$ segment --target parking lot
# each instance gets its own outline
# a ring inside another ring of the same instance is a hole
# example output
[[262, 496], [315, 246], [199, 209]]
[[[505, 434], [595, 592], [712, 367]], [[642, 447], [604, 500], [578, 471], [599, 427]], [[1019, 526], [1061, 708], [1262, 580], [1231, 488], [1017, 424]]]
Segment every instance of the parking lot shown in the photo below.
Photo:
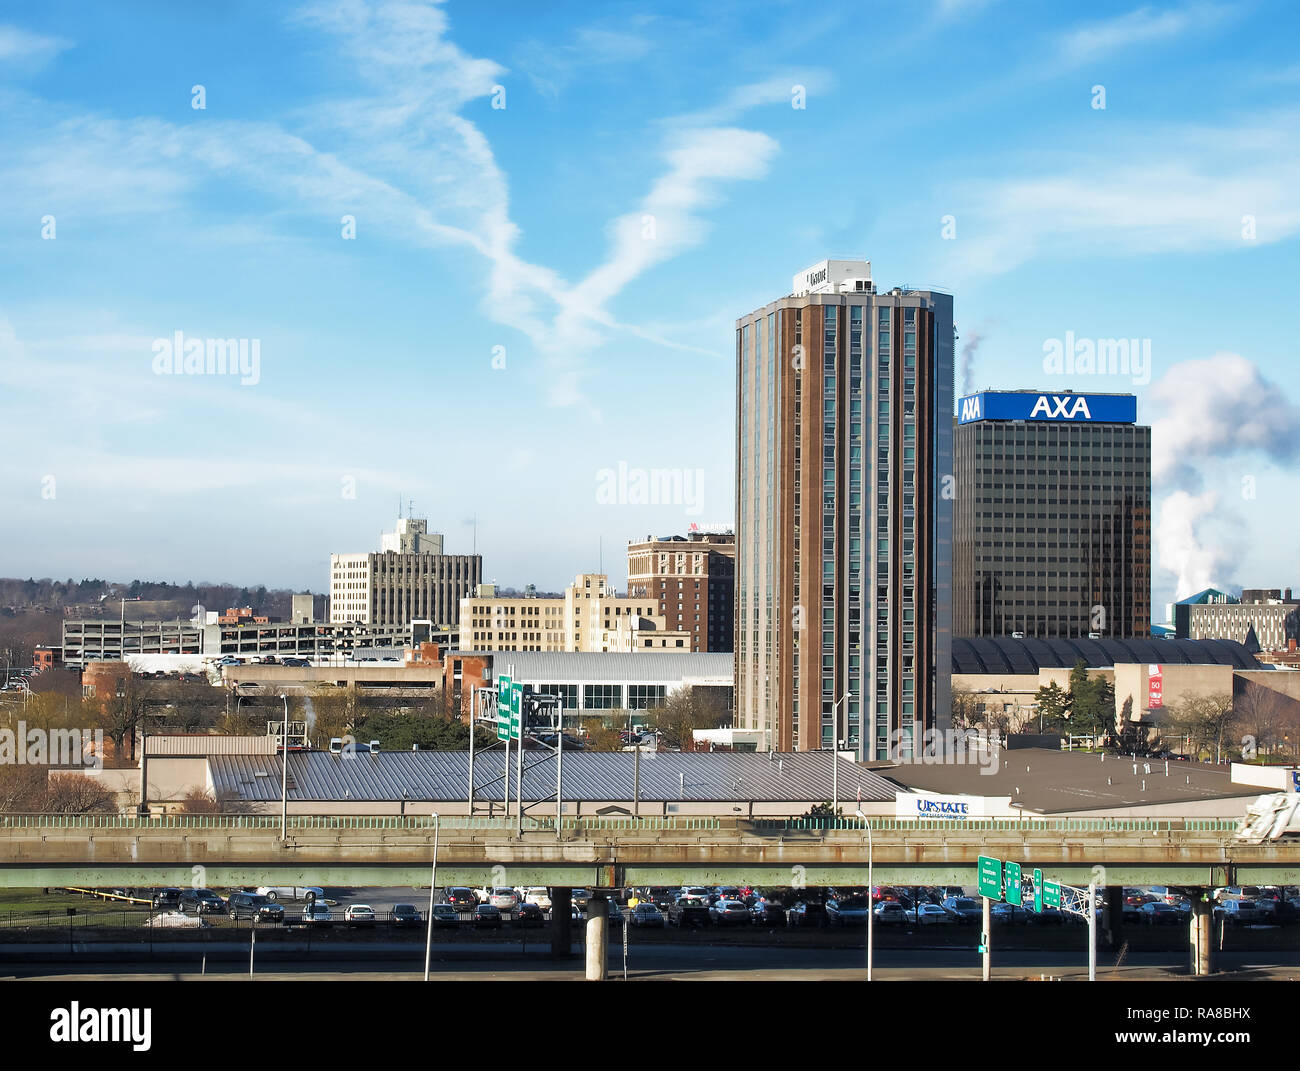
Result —
[[[195, 890], [116, 890], [109, 899], [69, 890], [7, 890], [0, 894], [0, 942], [43, 941], [85, 944], [113, 940], [146, 941], [235, 939], [256, 926], [266, 940], [301, 938], [333, 942], [424, 940], [430, 890], [370, 887], [304, 890], [213, 890], [210, 903], [198, 905]], [[864, 943], [867, 917], [865, 889], [752, 890], [690, 887], [683, 889], [620, 889], [610, 921], [616, 931], [625, 926], [635, 942], [801, 947], [859, 947]], [[872, 898], [875, 939], [881, 948], [974, 948], [980, 940], [980, 900], [959, 889], [876, 888]], [[549, 941], [551, 914], [548, 890], [438, 889], [435, 899], [436, 940], [456, 943]], [[1217, 890], [1216, 917], [1223, 919], [1225, 948], [1300, 948], [1295, 889], [1263, 890], [1249, 888]], [[1176, 889], [1126, 889], [1120, 938], [1135, 948], [1175, 948], [1185, 945], [1190, 906]], [[1001, 904], [993, 912], [994, 941], [1002, 948], [1073, 948], [1086, 942], [1086, 919], [1049, 910], [1042, 913]], [[582, 941], [589, 890], [573, 891], [572, 938]], [[231, 918], [236, 899], [255, 903]], [[183, 911], [169, 901], [178, 895], [190, 898]]]

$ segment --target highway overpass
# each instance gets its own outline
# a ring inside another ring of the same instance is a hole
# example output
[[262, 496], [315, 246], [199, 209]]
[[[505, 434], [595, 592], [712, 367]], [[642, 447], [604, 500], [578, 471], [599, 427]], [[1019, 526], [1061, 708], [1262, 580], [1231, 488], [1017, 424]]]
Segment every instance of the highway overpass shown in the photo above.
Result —
[[[151, 817], [0, 815], [0, 887], [47, 887], [320, 885], [325, 886], [428, 886], [433, 859], [434, 823], [432, 817], [358, 816], [292, 816], [282, 841], [279, 816], [251, 815]], [[520, 835], [514, 819], [451, 817], [439, 822], [438, 884], [609, 888], [646, 885], [866, 886], [869, 832], [865, 820], [765, 819], [682, 817], [565, 819], [558, 838], [553, 820], [526, 818]], [[1237, 822], [1219, 819], [1049, 819], [953, 821], [870, 819], [870, 846], [876, 884], [953, 884], [974, 887], [978, 855], [1014, 860], [1067, 884], [1209, 886], [1240, 884], [1300, 884], [1300, 843], [1236, 844], [1232, 837]]]

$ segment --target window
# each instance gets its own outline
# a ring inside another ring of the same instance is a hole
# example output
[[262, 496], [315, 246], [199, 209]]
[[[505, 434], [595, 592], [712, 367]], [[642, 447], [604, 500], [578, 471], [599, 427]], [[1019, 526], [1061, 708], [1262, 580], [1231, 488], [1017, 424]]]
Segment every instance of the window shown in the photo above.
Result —
[[652, 707], [662, 706], [666, 697], [666, 686], [662, 685], [630, 684], [628, 688], [628, 709], [637, 710], [648, 709]]
[[588, 709], [615, 709], [623, 706], [623, 689], [621, 684], [585, 684], [583, 688], [583, 708]]

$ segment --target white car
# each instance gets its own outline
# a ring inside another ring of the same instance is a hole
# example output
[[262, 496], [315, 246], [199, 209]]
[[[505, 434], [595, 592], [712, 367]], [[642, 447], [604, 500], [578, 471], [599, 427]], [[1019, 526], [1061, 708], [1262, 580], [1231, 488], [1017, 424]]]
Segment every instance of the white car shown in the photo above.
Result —
[[523, 890], [523, 896], [524, 902], [534, 904], [544, 911], [550, 910], [552, 906], [552, 901], [547, 888], [543, 887], [530, 887]]
[[309, 903], [304, 907], [302, 915], [302, 923], [309, 925], [316, 925], [327, 926], [332, 924], [333, 918], [330, 909], [321, 902], [317, 901]]
[[353, 925], [372, 924], [376, 921], [376, 916], [372, 906], [364, 904], [352, 904], [345, 910], [345, 922]]
[[273, 901], [282, 899], [299, 900], [313, 899], [322, 902], [325, 898], [324, 888], [316, 887], [278, 887], [257, 887], [256, 893]]

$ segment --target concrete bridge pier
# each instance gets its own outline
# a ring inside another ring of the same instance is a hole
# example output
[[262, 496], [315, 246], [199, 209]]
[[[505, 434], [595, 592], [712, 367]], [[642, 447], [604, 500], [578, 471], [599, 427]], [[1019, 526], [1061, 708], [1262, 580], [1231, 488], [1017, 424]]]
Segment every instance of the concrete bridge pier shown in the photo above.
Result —
[[586, 980], [599, 981], [607, 981], [607, 953], [609, 902], [602, 896], [593, 895], [588, 904], [586, 926]]
[[571, 931], [572, 889], [556, 887], [551, 890], [551, 950], [552, 958], [567, 958], [571, 955], [572, 937]]
[[1199, 890], [1192, 900], [1192, 916], [1189, 924], [1190, 936], [1191, 971], [1195, 977], [1206, 977], [1214, 973], [1214, 926], [1213, 905], [1204, 890]]

